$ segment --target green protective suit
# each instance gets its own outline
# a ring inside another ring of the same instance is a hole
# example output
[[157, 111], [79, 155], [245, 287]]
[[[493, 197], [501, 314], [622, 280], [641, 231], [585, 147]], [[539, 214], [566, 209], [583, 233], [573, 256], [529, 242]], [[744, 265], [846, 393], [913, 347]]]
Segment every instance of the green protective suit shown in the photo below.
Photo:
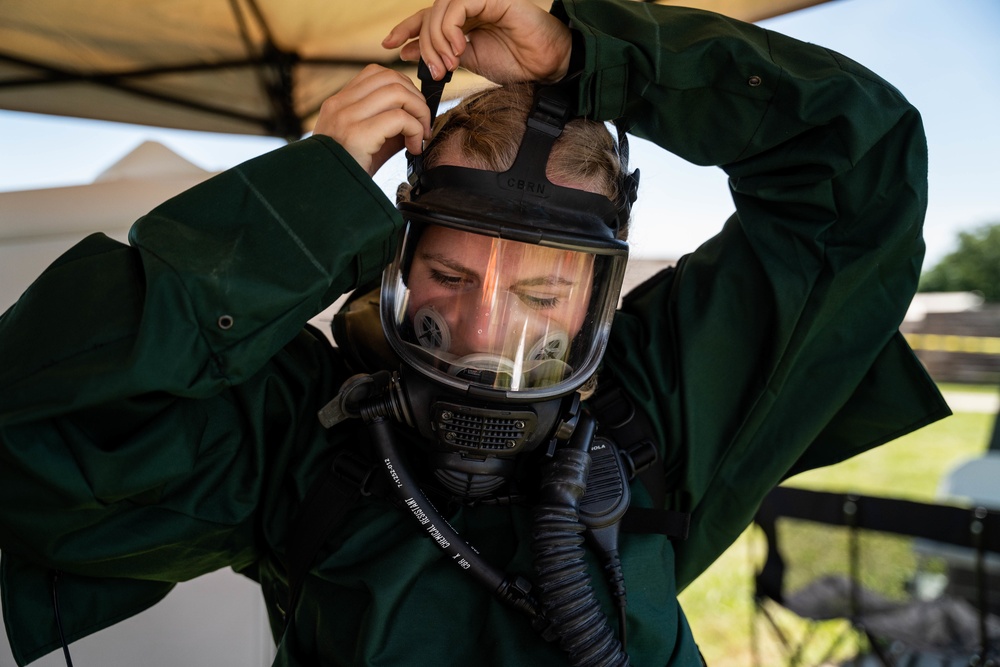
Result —
[[[242, 164], [159, 206], [133, 226], [127, 247], [98, 234], [85, 239], [47, 269], [0, 321], [0, 540], [4, 610], [13, 651], [20, 665], [58, 647], [48, 570], [59, 569], [63, 625], [71, 641], [152, 606], [178, 582], [227, 566], [257, 578], [271, 607], [284, 595], [283, 561], [291, 522], [314, 480], [327, 469], [337, 444], [366, 437], [356, 422], [323, 431], [315, 412], [335, 394], [346, 373], [338, 351], [303, 324], [341, 294], [377, 278], [393, 251], [402, 221], [391, 203], [343, 149], [326, 137], [311, 137]], [[629, 651], [634, 665], [699, 665], [697, 649], [675, 597], [745, 529], [763, 495], [790, 473], [842, 460], [944, 416], [949, 410], [897, 331], [916, 285], [923, 253], [921, 227], [926, 201], [926, 150], [919, 115], [891, 85], [841, 55], [714, 14], [611, 0], [567, 0], [554, 8], [578, 33], [579, 113], [599, 120], [624, 118], [632, 132], [697, 165], [718, 165], [727, 173], [737, 211], [712, 240], [630, 294], [616, 317], [604, 364], [649, 417], [663, 456], [671, 501], [684, 496], [692, 513], [690, 537], [675, 544], [662, 535], [624, 534], [621, 549], [629, 596]], [[278, 650], [277, 665], [558, 665], [568, 659], [533, 630], [525, 617], [500, 603], [445, 558], [412, 521], [381, 498], [365, 498], [322, 548]], [[448, 516], [459, 532], [498, 568], [530, 575], [529, 507], [465, 507]], [[649, 496], [635, 484], [635, 503], [649, 503]]]

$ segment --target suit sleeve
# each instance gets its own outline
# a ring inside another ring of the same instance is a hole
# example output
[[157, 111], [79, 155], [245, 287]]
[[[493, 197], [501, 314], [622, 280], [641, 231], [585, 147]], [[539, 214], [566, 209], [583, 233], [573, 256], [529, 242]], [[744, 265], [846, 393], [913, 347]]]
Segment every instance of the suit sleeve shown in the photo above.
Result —
[[[897, 332], [916, 287], [924, 250], [921, 231], [926, 203], [926, 146], [919, 114], [896, 89], [871, 72], [840, 54], [721, 16], [690, 9], [597, 0], [568, 0], [559, 8], [582, 37], [585, 64], [579, 79], [581, 111], [597, 119], [622, 118], [632, 132], [693, 163], [719, 167], [727, 173], [735, 211], [718, 234], [664, 275], [630, 296], [615, 323], [606, 363], [651, 418], [663, 445], [669, 484], [692, 510], [692, 536], [678, 547], [678, 572], [682, 587], [729, 544], [749, 522], [762, 496], [798, 465], [831, 463], [947, 414], [947, 409]], [[857, 397], [874, 398], [873, 388], [896, 395], [873, 405]], [[683, 224], [637, 219], [635, 225]], [[649, 184], [639, 196], [654, 196]]]
[[347, 290], [378, 275], [394, 247], [399, 221], [392, 204], [344, 151], [326, 137], [313, 137], [244, 163], [159, 206], [133, 226], [128, 247], [97, 234], [82, 241], [47, 269], [0, 321], [0, 546], [5, 553], [80, 575], [179, 581], [220, 567], [249, 563], [255, 548], [254, 520], [261, 498], [299, 444], [315, 434], [315, 408], [333, 381], [331, 355], [325, 340], [302, 331], [307, 320]]

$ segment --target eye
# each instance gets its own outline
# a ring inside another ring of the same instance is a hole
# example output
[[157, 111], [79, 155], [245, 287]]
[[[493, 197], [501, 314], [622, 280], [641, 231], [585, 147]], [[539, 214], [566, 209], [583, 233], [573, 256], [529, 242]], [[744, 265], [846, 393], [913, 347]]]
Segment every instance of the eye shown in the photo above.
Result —
[[469, 277], [463, 274], [450, 273], [446, 273], [431, 267], [430, 272], [430, 276], [432, 280], [446, 288], [451, 289], [461, 289], [466, 287], [472, 283]]
[[556, 308], [560, 304], [561, 300], [559, 296], [541, 296], [523, 292], [519, 292], [518, 297], [526, 304], [530, 307], [539, 310]]

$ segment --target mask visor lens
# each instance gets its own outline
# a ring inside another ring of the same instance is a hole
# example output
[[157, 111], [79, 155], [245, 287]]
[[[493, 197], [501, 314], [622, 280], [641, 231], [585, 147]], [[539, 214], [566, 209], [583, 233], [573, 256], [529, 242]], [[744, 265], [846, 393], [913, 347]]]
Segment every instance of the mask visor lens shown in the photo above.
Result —
[[458, 382], [512, 392], [552, 389], [572, 382], [594, 352], [601, 337], [606, 335], [607, 299], [617, 297], [617, 283], [612, 291], [605, 283], [612, 271], [613, 257], [573, 248], [544, 246], [437, 225], [425, 225], [416, 235], [411, 228], [396, 266], [395, 289], [389, 290], [392, 333], [406, 358]]

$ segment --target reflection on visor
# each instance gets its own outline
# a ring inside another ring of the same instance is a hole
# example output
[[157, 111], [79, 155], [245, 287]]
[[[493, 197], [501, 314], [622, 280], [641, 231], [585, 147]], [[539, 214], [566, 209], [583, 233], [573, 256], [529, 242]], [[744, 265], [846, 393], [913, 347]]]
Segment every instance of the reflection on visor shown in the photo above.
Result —
[[[442, 315], [434, 308], [430, 306], [424, 306], [415, 313], [413, 320], [414, 333], [419, 344], [425, 349], [447, 351], [451, 350], [451, 336], [448, 324]], [[564, 359], [568, 353], [569, 345], [569, 336], [563, 331], [557, 329], [548, 332], [536, 341], [529, 350], [526, 356], [530, 360], [547, 359]]]
[[541, 357], [533, 359], [523, 360], [520, 364], [511, 359], [498, 355], [486, 353], [476, 353], [460, 357], [438, 350], [420, 349], [417, 353], [435, 366], [444, 370], [450, 375], [469, 382], [506, 390], [516, 390], [552, 386], [571, 376], [572, 367], [562, 359]]

